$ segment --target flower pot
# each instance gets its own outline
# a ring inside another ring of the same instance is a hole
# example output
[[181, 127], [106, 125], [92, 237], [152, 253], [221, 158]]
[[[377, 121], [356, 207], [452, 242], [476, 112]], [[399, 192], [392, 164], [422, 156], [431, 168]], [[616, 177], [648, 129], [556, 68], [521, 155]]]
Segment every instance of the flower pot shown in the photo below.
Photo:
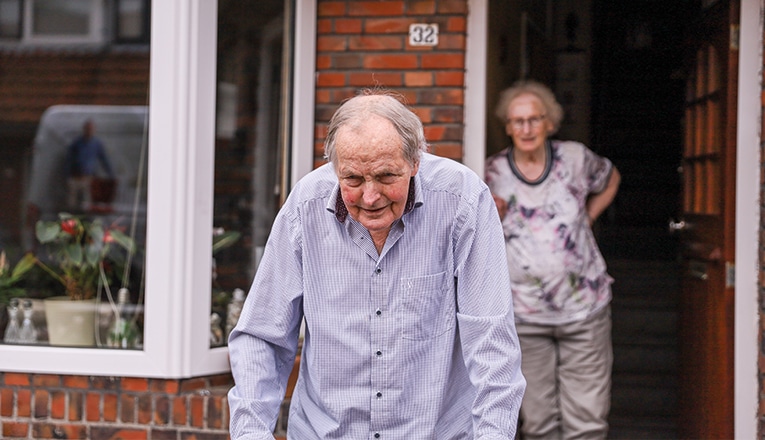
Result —
[[66, 296], [45, 298], [45, 314], [47, 323], [48, 337], [50, 345], [67, 346], [95, 346], [95, 326], [96, 300], [72, 300]]

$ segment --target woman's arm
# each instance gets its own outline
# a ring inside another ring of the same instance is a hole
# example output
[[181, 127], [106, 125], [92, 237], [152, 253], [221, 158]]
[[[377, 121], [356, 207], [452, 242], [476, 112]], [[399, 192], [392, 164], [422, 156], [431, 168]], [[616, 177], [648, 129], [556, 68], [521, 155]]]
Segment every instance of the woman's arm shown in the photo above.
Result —
[[591, 195], [586, 204], [586, 209], [590, 225], [592, 225], [595, 221], [612, 202], [617, 194], [621, 179], [619, 171], [613, 166], [610, 177], [605, 189], [599, 193]]

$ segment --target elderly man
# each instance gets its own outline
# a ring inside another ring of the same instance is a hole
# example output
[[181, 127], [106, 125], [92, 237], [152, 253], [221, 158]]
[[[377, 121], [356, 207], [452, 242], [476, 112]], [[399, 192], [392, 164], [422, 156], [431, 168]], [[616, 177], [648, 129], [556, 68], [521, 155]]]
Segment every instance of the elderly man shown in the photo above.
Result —
[[525, 384], [520, 368], [520, 352], [515, 328], [502, 230], [491, 193], [476, 174], [456, 162], [424, 153], [427, 148], [420, 119], [390, 94], [368, 91], [345, 102], [330, 120], [324, 151], [329, 162], [300, 180], [276, 218], [266, 249], [239, 321], [228, 340], [235, 385], [229, 392], [232, 439], [270, 439], [297, 351], [301, 322], [305, 319], [305, 337], [298, 381], [291, 401], [288, 436], [293, 439], [513, 439]]

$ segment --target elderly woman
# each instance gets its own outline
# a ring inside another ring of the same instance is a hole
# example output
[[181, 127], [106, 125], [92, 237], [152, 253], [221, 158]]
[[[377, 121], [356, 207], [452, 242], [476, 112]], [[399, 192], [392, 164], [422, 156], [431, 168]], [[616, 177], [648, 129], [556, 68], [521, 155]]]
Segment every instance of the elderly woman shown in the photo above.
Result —
[[503, 224], [517, 327], [522, 353], [522, 370], [527, 380], [527, 389], [521, 407], [521, 429], [524, 439], [585, 438], [606, 438], [610, 400], [612, 355], [610, 306], [612, 278], [606, 273], [606, 266], [590, 227], [615, 198], [620, 181], [620, 175], [612, 163], [578, 142], [551, 140], [550, 136], [557, 131], [563, 116], [562, 108], [546, 85], [531, 81], [517, 82], [502, 93], [496, 112], [512, 142], [508, 148], [488, 158], [485, 179], [493, 194]]

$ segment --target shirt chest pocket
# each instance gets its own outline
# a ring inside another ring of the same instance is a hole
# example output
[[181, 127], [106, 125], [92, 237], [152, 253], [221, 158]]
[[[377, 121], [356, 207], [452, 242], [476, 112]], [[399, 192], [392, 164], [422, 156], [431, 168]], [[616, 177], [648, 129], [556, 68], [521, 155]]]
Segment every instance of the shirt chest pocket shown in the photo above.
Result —
[[448, 278], [446, 271], [437, 274], [411, 278], [402, 278], [400, 281], [398, 298], [400, 302], [398, 309], [401, 317], [402, 335], [405, 339], [420, 340], [426, 340], [439, 336], [453, 327], [455, 319], [454, 296], [451, 290], [452, 284], [447, 283]]

